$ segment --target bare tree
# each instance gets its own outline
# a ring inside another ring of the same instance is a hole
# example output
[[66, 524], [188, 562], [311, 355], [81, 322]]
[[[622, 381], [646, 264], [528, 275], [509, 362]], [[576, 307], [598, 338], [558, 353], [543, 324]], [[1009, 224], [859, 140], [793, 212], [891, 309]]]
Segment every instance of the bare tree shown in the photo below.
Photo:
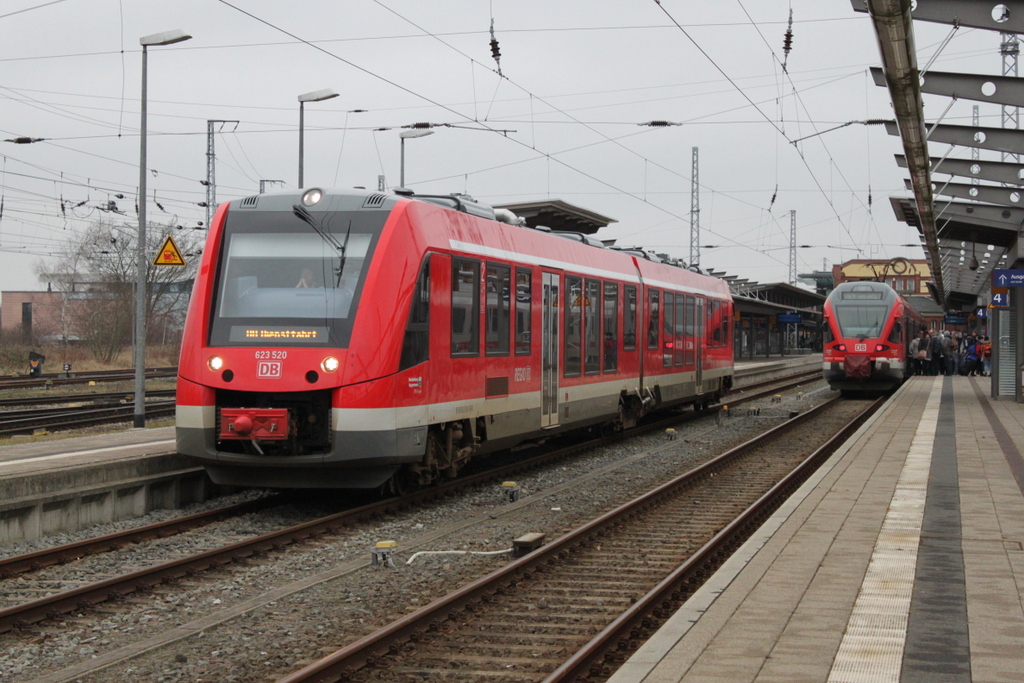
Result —
[[[62, 295], [62, 335], [66, 338], [72, 333], [83, 339], [98, 360], [108, 363], [132, 340], [136, 268], [137, 229], [130, 225], [103, 220], [96, 222], [69, 242], [55, 269], [44, 274]], [[190, 292], [205, 238], [205, 232], [179, 229], [151, 223], [147, 230], [147, 253], [154, 256], [168, 234], [172, 234], [187, 263], [186, 267], [148, 266], [146, 300], [148, 339], [163, 342], [178, 341]]]

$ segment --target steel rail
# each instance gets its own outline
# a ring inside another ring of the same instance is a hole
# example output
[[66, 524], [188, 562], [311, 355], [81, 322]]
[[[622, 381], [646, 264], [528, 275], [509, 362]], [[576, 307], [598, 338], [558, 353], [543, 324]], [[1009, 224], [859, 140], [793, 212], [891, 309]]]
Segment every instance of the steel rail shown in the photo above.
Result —
[[[568, 556], [573, 548], [586, 544], [592, 535], [653, 504], [665, 496], [694, 484], [741, 458], [748, 452], [780, 438], [794, 427], [815, 417], [838, 399], [832, 399], [777, 426], [589, 522], [519, 559], [393, 622], [385, 627], [282, 679], [277, 683], [298, 683], [340, 681], [348, 680], [360, 668], [381, 663], [383, 657], [400, 649], [404, 642], [417, 640], [459, 611], [473, 609], [473, 605], [507, 589], [533, 570]], [[801, 465], [731, 523], [690, 560], [685, 563], [686, 571], [677, 570], [640, 601], [644, 606], [630, 609], [610, 625], [582, 651], [571, 657], [549, 680], [561, 680], [577, 675], [581, 668], [611, 648], [617, 648], [624, 629], [632, 629], [637, 619], [644, 620], [651, 609], [665, 609], [680, 603], [681, 593], [673, 604], [659, 598], [667, 586], [677, 586], [671, 578], [677, 575], [689, 577], [692, 573], [710, 573], [726, 557], [725, 540], [730, 538], [733, 550], [740, 544], [734, 538], [741, 530], [745, 537], [756, 529], [769, 511], [781, 503], [780, 493], [793, 491], [822, 459], [823, 447], [803, 461], [807, 465]], [[828, 442], [834, 445], [841, 443], [842, 436], [853, 432], [849, 426]], [[885, 401], [884, 397], [871, 404], [869, 410], [875, 410]], [[627, 642], [635, 631], [624, 631]], [[867, 419], [866, 411], [857, 420]], [[712, 563], [708, 557], [719, 558]]]
[[[51, 618], [109, 600], [117, 600], [133, 592], [145, 592], [160, 583], [171, 582], [185, 576], [274, 550], [280, 550], [291, 544], [328, 533], [335, 533], [342, 527], [367, 519], [377, 518], [393, 510], [423, 504], [484, 481], [506, 478], [511, 475], [552, 463], [598, 446], [663, 428], [668, 425], [708, 415], [722, 406], [715, 406], [712, 410], [671, 416], [610, 437], [594, 439], [465, 477], [398, 498], [372, 503], [208, 551], [48, 596], [0, 610], [0, 633]], [[769, 390], [732, 400], [733, 405], [766, 397], [781, 389], [777, 387]], [[791, 383], [796, 386], [804, 382], [798, 380]]]
[[[100, 382], [107, 382], [129, 380], [134, 377], [133, 370], [121, 370], [99, 371], [84, 373], [76, 373], [71, 377], [64, 376], [63, 373], [52, 373], [34, 377], [0, 377], [0, 390], [6, 389], [27, 388], [59, 385], [64, 384], [83, 384], [91, 381]], [[147, 379], [173, 377], [177, 376], [177, 367], [161, 367], [159, 368], [148, 368], [145, 372]]]
[[[96, 408], [68, 409], [56, 414], [46, 411], [38, 417], [24, 417], [5, 420], [0, 412], [0, 437], [20, 434], [32, 434], [39, 428], [63, 429], [124, 421], [133, 415], [133, 405], [124, 405], [110, 408]], [[146, 418], [151, 418], [171, 415], [175, 413], [175, 401], [162, 401], [146, 404]]]
[[[110, 392], [75, 394], [49, 394], [38, 396], [30, 396], [18, 398], [6, 398], [0, 399], [0, 406], [44, 405], [60, 403], [69, 403], [108, 400], [131, 399], [132, 395], [130, 391]], [[163, 389], [161, 390], [151, 390], [146, 392], [147, 397], [173, 397], [176, 393], [176, 389]], [[11, 413], [7, 411], [1, 411], [0, 418]]]
[[711, 568], [716, 569], [793, 493], [848, 439], [884, 404], [888, 397], [884, 395], [871, 403], [866, 410], [852, 420], [712, 538], [706, 544], [615, 620], [545, 679], [542, 683], [557, 683], [563, 681], [588, 680], [595, 675], [602, 678], [610, 676], [609, 666], [619, 664], [624, 660], [623, 653], [636, 650], [636, 633], [653, 634], [662, 623], [682, 605]]
[[89, 556], [111, 551], [141, 542], [168, 537], [223, 520], [286, 504], [291, 498], [279, 494], [227, 506], [221, 507], [140, 527], [11, 557], [0, 559], [0, 580], [8, 579], [19, 574], [38, 570], [55, 565], [62, 565]]

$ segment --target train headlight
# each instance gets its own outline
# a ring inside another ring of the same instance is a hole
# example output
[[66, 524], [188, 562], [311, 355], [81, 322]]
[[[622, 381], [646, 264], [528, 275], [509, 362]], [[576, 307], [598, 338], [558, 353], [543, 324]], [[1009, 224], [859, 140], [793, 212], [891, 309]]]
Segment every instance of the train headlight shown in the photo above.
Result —
[[321, 367], [323, 371], [328, 373], [332, 373], [337, 371], [340, 365], [340, 361], [336, 357], [330, 356], [321, 361]]
[[223, 366], [224, 362], [222, 358], [218, 356], [211, 356], [208, 361], [208, 366], [211, 370], [215, 371], [219, 371]]
[[888, 350], [890, 348], [886, 345], [880, 344], [876, 344], [875, 350], [876, 352], [880, 352]]
[[847, 350], [845, 344], [839, 344], [834, 348], [838, 351], [844, 352]]
[[311, 206], [316, 204], [323, 198], [323, 192], [319, 189], [311, 189], [302, 195], [301, 201], [304, 206]]

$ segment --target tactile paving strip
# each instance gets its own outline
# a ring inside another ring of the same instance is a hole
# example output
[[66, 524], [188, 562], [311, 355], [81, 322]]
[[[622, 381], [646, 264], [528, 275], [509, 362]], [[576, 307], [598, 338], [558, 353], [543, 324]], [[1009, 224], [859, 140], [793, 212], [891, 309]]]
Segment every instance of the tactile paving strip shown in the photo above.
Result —
[[887, 513], [882, 525], [866, 574], [828, 678], [829, 683], [876, 683], [886, 681], [899, 682], [901, 669], [930, 469], [941, 396], [942, 376], [935, 378], [927, 404], [914, 437]]

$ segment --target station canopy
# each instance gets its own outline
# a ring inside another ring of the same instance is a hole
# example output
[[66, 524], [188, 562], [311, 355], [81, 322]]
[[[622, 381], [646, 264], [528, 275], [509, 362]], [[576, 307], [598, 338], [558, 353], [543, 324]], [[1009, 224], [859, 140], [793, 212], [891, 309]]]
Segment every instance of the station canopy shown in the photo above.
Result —
[[[853, 9], [870, 14], [879, 42], [883, 66], [871, 70], [876, 84], [888, 88], [897, 120], [885, 123], [888, 134], [901, 137], [904, 154], [895, 156], [898, 165], [907, 169], [910, 177], [905, 183], [912, 196], [889, 198], [897, 219], [917, 228], [934, 278], [933, 299], [947, 310], [967, 310], [975, 305], [979, 295], [988, 295], [993, 269], [1014, 267], [1021, 255], [1021, 230], [1024, 223], [1024, 165], [1018, 156], [1024, 152], [1024, 131], [1018, 130], [1017, 107], [1024, 106], [1024, 80], [1006, 74], [1006, 58], [1018, 56], [1017, 33], [1024, 33], [1024, 12], [1017, 11], [1019, 3], [1001, 4], [977, 0], [852, 0]], [[1002, 33], [1004, 76], [919, 70], [913, 30], [914, 20]], [[1011, 127], [999, 128], [943, 124], [940, 120], [925, 122], [922, 94], [1000, 104]], [[984, 150], [1001, 155], [1002, 161], [956, 158], [964, 150]]]

